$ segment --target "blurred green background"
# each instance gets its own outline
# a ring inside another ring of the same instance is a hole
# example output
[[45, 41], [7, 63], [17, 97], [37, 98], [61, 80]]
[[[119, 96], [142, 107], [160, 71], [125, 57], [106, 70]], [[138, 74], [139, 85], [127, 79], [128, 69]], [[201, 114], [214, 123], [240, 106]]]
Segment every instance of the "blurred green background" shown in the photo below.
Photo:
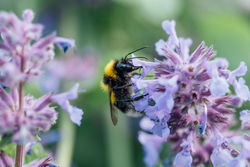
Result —
[[[122, 114], [119, 115], [119, 119], [118, 126], [113, 127], [110, 118], [108, 102], [108, 94], [100, 89], [99, 84], [102, 78], [104, 65], [111, 59], [120, 58], [129, 52], [146, 45], [151, 47], [140, 52], [136, 55], [143, 55], [149, 57], [155, 57], [154, 43], [160, 39], [167, 39], [167, 36], [161, 27], [161, 22], [166, 19], [172, 19], [176, 20], [177, 36], [189, 37], [193, 39], [192, 51], [196, 48], [201, 41], [205, 41], [208, 46], [213, 45], [218, 57], [224, 57], [228, 59], [230, 63], [230, 69], [234, 69], [239, 65], [240, 61], [245, 61], [248, 66], [250, 65], [250, 0], [211, 0], [207, 1], [203, 0], [95, 0], [4, 0], [0, 0], [0, 9], [16, 12], [20, 17], [23, 10], [27, 8], [33, 9], [36, 14], [35, 21], [45, 25], [45, 33], [49, 33], [55, 30], [61, 36], [74, 38], [76, 41], [78, 55], [93, 54], [97, 59], [97, 67], [96, 76], [89, 80], [83, 80], [80, 87], [86, 89], [86, 93], [81, 93], [79, 98], [75, 103], [78, 107], [83, 108], [85, 113], [80, 127], [71, 124], [63, 112], [60, 111], [58, 124], [52, 130], [57, 133], [59, 128], [63, 129], [62, 139], [66, 141], [58, 144], [59, 141], [46, 145], [47, 149], [55, 152], [59, 150], [62, 152], [58, 161], [70, 161], [72, 167], [140, 167], [145, 166], [143, 163], [143, 151], [142, 147], [137, 140], [137, 136], [139, 119], [129, 118]], [[32, 91], [33, 94], [39, 95], [41, 91], [37, 85], [32, 88], [27, 86], [26, 91]], [[250, 84], [250, 71], [245, 77], [248, 86]], [[62, 167], [68, 167], [67, 163], [60, 162]], [[249, 103], [242, 107], [249, 107]], [[64, 148], [64, 150], [60, 150], [59, 147]]]

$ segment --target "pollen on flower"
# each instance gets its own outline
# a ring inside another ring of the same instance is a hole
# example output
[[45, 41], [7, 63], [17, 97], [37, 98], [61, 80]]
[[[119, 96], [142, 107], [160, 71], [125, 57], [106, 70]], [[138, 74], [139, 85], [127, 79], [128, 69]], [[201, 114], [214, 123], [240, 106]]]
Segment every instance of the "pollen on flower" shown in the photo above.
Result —
[[188, 70], [189, 72], [193, 72], [194, 68], [193, 70], [193, 67], [189, 67]]

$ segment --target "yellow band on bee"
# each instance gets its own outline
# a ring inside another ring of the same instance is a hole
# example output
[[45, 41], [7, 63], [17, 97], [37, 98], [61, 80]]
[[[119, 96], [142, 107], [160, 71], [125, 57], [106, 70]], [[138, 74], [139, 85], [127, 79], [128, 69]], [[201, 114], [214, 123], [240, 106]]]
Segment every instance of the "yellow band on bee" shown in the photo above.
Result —
[[105, 66], [105, 70], [103, 71], [105, 71], [105, 75], [108, 77], [110, 77], [114, 79], [118, 78], [117, 77], [116, 72], [114, 68], [115, 62], [116, 61], [112, 60]]

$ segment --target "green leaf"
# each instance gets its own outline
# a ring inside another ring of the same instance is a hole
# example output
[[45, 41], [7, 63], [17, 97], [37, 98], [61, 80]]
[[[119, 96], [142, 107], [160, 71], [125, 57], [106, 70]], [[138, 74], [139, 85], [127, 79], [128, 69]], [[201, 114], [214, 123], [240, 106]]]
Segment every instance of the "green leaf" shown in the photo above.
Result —
[[10, 144], [12, 135], [7, 134], [7, 135], [2, 136], [0, 139], [0, 149], [4, 147], [5, 145]]
[[[31, 151], [25, 155], [25, 162], [26, 164], [36, 159], [40, 159], [39, 160], [48, 156], [48, 152], [46, 152], [43, 148], [43, 147], [40, 143], [36, 143], [38, 144], [33, 145]], [[11, 144], [5, 145], [2, 150], [7, 154], [13, 158], [15, 157], [16, 148], [16, 144], [12, 143]]]
[[35, 135], [35, 139], [38, 141], [41, 141], [41, 137], [40, 139], [39, 135]]
[[163, 166], [160, 161], [156, 166], [157, 167], [163, 167]]
[[12, 143], [7, 145], [6, 144], [3, 148], [3, 151], [10, 156], [14, 158], [15, 156], [16, 148], [16, 144]]
[[40, 143], [36, 143], [38, 144], [33, 145], [31, 150], [30, 152], [26, 154], [25, 159], [25, 163], [28, 163], [36, 159], [41, 159], [46, 157], [47, 155], [48, 157], [48, 152], [46, 152], [43, 148], [43, 147]]

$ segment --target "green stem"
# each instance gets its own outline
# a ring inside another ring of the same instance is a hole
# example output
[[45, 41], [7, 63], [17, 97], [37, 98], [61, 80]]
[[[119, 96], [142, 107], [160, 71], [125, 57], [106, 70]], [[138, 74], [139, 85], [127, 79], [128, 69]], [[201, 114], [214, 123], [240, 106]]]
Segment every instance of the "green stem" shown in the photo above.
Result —
[[109, 162], [108, 166], [111, 167], [131, 167], [133, 166], [132, 157], [133, 157], [131, 147], [132, 149], [131, 142], [131, 136], [129, 127], [128, 120], [124, 114], [120, 113], [118, 122], [116, 126], [114, 127], [111, 120], [110, 115], [108, 110], [106, 113], [105, 111], [106, 125], [106, 138], [107, 154], [109, 159], [108, 163]]
[[65, 111], [60, 112], [61, 116], [62, 116], [60, 120], [59, 127], [60, 131], [61, 139], [58, 145], [57, 150], [57, 162], [60, 167], [70, 167], [73, 150], [75, 135], [75, 129], [73, 124], [69, 119], [68, 113]]

